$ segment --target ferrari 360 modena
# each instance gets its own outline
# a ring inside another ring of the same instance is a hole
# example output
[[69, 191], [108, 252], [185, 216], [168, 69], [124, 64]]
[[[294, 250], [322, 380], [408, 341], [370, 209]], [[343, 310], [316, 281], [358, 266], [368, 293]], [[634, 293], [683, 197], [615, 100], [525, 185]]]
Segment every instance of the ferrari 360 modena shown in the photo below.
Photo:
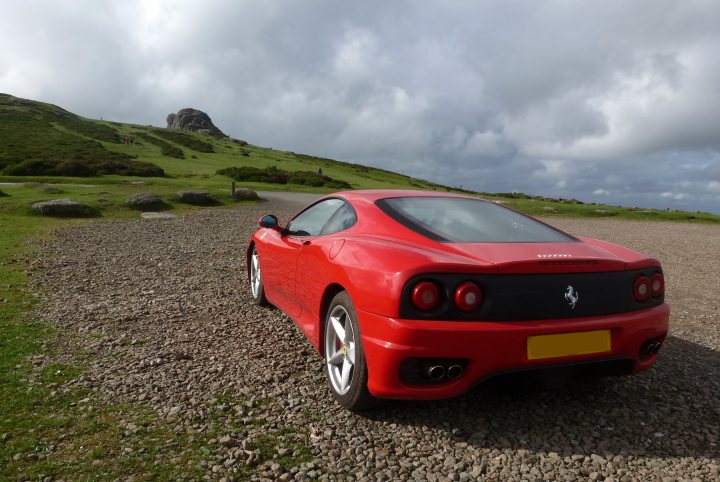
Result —
[[323, 197], [300, 212], [282, 228], [276, 215], [263, 215], [247, 249], [248, 274], [253, 300], [259, 305], [272, 304], [290, 317], [324, 358], [330, 390], [340, 405], [355, 411], [370, 407], [377, 399], [440, 399], [456, 396], [483, 382], [513, 373], [567, 382], [576, 378], [637, 373], [651, 366], [668, 333], [669, 309], [664, 301], [665, 283], [660, 262], [628, 248], [595, 239], [577, 237], [501, 205], [470, 196], [425, 191], [371, 190], [342, 192]]

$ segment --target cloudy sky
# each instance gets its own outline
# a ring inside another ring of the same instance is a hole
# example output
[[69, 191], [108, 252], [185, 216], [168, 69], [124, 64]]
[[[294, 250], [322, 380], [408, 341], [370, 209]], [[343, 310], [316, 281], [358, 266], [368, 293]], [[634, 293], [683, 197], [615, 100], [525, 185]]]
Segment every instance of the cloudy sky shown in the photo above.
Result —
[[5, 2], [0, 19], [0, 92], [50, 102], [87, 117], [164, 126], [167, 114], [185, 107], [204, 109], [224, 132], [250, 143], [378, 166], [449, 185], [490, 192], [515, 191], [607, 203], [720, 212], [720, 4], [717, 0], [575, 1], [468, 1], [206, 0], [81, 0], [49, 1]]

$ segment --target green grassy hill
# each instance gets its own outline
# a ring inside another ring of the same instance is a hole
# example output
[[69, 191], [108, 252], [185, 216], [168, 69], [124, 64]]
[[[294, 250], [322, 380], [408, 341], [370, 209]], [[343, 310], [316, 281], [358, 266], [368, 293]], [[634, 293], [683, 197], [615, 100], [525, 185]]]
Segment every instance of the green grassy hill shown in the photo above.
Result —
[[[321, 167], [325, 176], [341, 179], [357, 189], [370, 187], [440, 189], [445, 187], [387, 171], [289, 152], [280, 151], [184, 131], [177, 131], [153, 127], [86, 119], [52, 105], [0, 94], [0, 136], [3, 140], [0, 150], [0, 174], [17, 176], [40, 175], [64, 175], [86, 177], [97, 175], [116, 174], [143, 176], [165, 176], [171, 178], [199, 177], [205, 179], [214, 178], [227, 184], [227, 177], [216, 175], [217, 170], [230, 167], [277, 168], [288, 171], [316, 171]], [[133, 173], [109, 172], [101, 167], [95, 172], [89, 169], [63, 170], [67, 163], [83, 164], [103, 162], [111, 164], [125, 164], [129, 166], [139, 162], [155, 165], [161, 170]], [[49, 166], [62, 165], [53, 171]]]
[[109, 126], [84, 119], [59, 107], [0, 94], [0, 173], [7, 175], [44, 175], [87, 176], [101, 174], [115, 174], [135, 176], [163, 176], [162, 170], [155, 166], [135, 160], [137, 156], [105, 148], [106, 145], [120, 145], [121, 139], [117, 131]]
[[[6, 211], [13, 197], [15, 207], [27, 209], [33, 201], [69, 196], [90, 203], [101, 212], [121, 208], [127, 195], [149, 191], [169, 197], [176, 191], [184, 189], [206, 189], [224, 201], [228, 200], [231, 178], [217, 172], [221, 170], [247, 182], [238, 182], [239, 187], [266, 190], [292, 190], [316, 192], [330, 192], [349, 187], [353, 189], [381, 188], [456, 191], [460, 190], [380, 169], [248, 144], [242, 141], [215, 138], [201, 134], [154, 127], [87, 119], [50, 104], [0, 94], [0, 182], [31, 182], [92, 185], [88, 187], [66, 186], [58, 193], [44, 192], [36, 188], [5, 190], [9, 197], [2, 197]], [[533, 215], [548, 216], [559, 215], [720, 222], [720, 215], [585, 204], [575, 200], [552, 199], [512, 193], [502, 194], [476, 193]], [[268, 178], [281, 178], [284, 184], [268, 183]], [[323, 177], [316, 174], [321, 168]]]

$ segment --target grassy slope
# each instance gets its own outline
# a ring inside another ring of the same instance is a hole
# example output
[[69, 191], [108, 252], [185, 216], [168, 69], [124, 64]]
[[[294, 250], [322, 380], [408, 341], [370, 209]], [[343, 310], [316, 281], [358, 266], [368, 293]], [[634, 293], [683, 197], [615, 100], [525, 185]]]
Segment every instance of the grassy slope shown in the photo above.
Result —
[[54, 106], [0, 94], [0, 171], [13, 175], [48, 173], [63, 175], [86, 175], [93, 172], [118, 173], [129, 175], [162, 175], [157, 167], [137, 162], [131, 156], [103, 148], [102, 142], [119, 144], [122, 140], [116, 130], [106, 125], [88, 120]]

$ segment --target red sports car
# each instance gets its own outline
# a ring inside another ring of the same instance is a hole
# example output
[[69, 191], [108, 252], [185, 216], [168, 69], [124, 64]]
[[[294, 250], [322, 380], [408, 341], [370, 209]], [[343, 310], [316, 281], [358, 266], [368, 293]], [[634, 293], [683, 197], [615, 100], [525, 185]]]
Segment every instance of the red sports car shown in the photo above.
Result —
[[664, 279], [660, 261], [611, 243], [572, 235], [495, 203], [468, 196], [424, 191], [375, 190], [342, 192], [325, 196], [296, 215], [283, 229], [274, 215], [263, 216], [247, 250], [248, 274], [254, 300], [258, 305], [272, 304], [286, 312], [325, 359], [330, 388], [337, 401], [350, 410], [362, 410], [379, 398], [438, 399], [457, 396], [479, 383], [511, 372], [565, 380], [581, 375], [614, 375], [635, 373], [651, 366], [668, 332], [669, 308], [664, 302]]

